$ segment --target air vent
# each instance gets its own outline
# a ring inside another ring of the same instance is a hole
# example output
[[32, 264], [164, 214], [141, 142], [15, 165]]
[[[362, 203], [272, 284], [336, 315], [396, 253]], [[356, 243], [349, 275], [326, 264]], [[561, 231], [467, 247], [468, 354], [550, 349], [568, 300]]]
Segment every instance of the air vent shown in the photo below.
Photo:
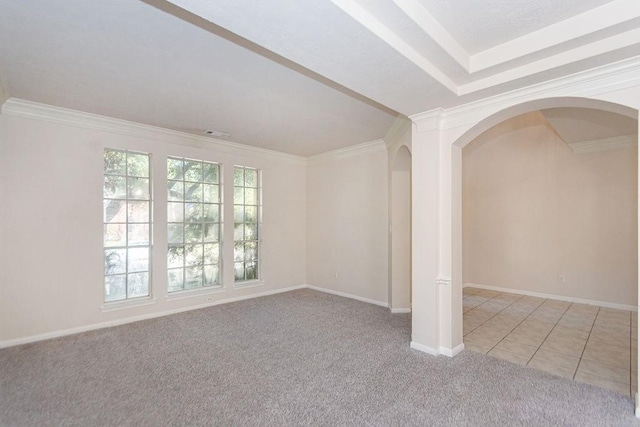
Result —
[[223, 138], [227, 138], [231, 137], [231, 134], [229, 133], [213, 130], [206, 130], [205, 133], [206, 135], [216, 137]]

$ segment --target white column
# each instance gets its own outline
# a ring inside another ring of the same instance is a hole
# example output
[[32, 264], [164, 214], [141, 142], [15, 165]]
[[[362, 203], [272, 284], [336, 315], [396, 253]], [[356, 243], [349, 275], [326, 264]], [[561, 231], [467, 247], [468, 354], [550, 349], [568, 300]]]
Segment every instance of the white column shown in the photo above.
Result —
[[411, 347], [432, 354], [440, 354], [439, 331], [439, 308], [440, 304], [437, 285], [438, 269], [439, 230], [438, 226], [439, 212], [439, 183], [440, 179], [439, 166], [440, 137], [439, 124], [441, 111], [437, 110], [412, 117], [413, 124], [412, 141], [412, 338]]

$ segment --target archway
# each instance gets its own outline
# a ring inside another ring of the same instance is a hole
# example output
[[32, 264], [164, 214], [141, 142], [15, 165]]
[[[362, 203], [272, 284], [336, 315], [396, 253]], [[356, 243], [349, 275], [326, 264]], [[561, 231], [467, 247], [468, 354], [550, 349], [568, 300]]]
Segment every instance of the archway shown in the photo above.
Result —
[[389, 303], [392, 313], [407, 313], [411, 311], [411, 154], [408, 148], [403, 145], [398, 150], [392, 163], [391, 180], [390, 227], [390, 252]]
[[[638, 110], [625, 105], [597, 99], [574, 97], [562, 97], [560, 98], [545, 98], [510, 106], [496, 112], [497, 109], [470, 127], [451, 128], [444, 131], [441, 139], [445, 146], [450, 146], [451, 196], [451, 262], [450, 266], [452, 287], [451, 302], [439, 305], [442, 311], [440, 318], [446, 320], [450, 315], [451, 327], [452, 347], [462, 340], [462, 292], [454, 292], [462, 289], [462, 194], [462, 148], [477, 137], [497, 124], [525, 113], [552, 108], [565, 107], [573, 107], [586, 108], [610, 112], [626, 116], [638, 120]], [[632, 342], [637, 346], [637, 326], [633, 330]], [[637, 378], [631, 383], [637, 384]], [[637, 389], [635, 385], [633, 392]]]

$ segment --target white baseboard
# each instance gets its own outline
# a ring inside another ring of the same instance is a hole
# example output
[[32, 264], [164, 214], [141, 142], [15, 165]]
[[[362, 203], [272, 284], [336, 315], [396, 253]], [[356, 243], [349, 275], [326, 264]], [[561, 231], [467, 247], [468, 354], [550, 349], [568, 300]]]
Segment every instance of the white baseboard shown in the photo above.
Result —
[[585, 304], [609, 308], [633, 311], [638, 311], [638, 306], [621, 304], [601, 301], [566, 296], [534, 292], [516, 289], [492, 286], [474, 283], [464, 283], [463, 288], [470, 287], [496, 291], [536, 297]]
[[431, 347], [412, 341], [411, 340], [410, 347], [413, 349], [432, 355], [436, 356], [440, 353], [437, 350]]
[[452, 349], [451, 349], [444, 347], [440, 347], [439, 349], [439, 353], [445, 356], [452, 357], [453, 357], [459, 353], [465, 348], [464, 343], [462, 343]]
[[327, 293], [339, 296], [356, 300], [388, 308], [388, 303], [367, 298], [343, 292], [321, 287], [310, 285], [305, 285], [306, 288]]
[[218, 300], [201, 304], [137, 316], [130, 317], [104, 322], [96, 323], [84, 326], [71, 328], [9, 340], [0, 341], [0, 348], [11, 347], [64, 336], [95, 330], [156, 318], [188, 311], [195, 310], [217, 305], [229, 303], [271, 295], [307, 288], [307, 285], [299, 285], [290, 287], [278, 289], [247, 295]]
[[411, 313], [411, 308], [391, 308], [390, 306], [390, 310], [392, 314], [396, 314]]

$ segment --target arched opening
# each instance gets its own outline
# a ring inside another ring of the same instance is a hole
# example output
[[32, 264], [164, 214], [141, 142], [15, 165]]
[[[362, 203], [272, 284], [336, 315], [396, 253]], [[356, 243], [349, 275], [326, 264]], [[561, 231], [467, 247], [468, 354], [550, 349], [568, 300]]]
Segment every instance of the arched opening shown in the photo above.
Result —
[[398, 150], [393, 161], [391, 174], [390, 245], [391, 252], [390, 265], [389, 302], [390, 308], [393, 313], [407, 313], [411, 311], [411, 154], [407, 147], [403, 145]]
[[[453, 196], [459, 200], [453, 213], [454, 241], [454, 269], [463, 287], [463, 340], [467, 348], [561, 375], [633, 395], [637, 389], [637, 314], [630, 309], [637, 306], [638, 285], [637, 196], [637, 151], [638, 111], [620, 105], [582, 98], [556, 98], [536, 101], [512, 107], [490, 116], [466, 132], [453, 144], [460, 160], [453, 170], [460, 183]], [[612, 134], [602, 133], [597, 121], [609, 123]]]

